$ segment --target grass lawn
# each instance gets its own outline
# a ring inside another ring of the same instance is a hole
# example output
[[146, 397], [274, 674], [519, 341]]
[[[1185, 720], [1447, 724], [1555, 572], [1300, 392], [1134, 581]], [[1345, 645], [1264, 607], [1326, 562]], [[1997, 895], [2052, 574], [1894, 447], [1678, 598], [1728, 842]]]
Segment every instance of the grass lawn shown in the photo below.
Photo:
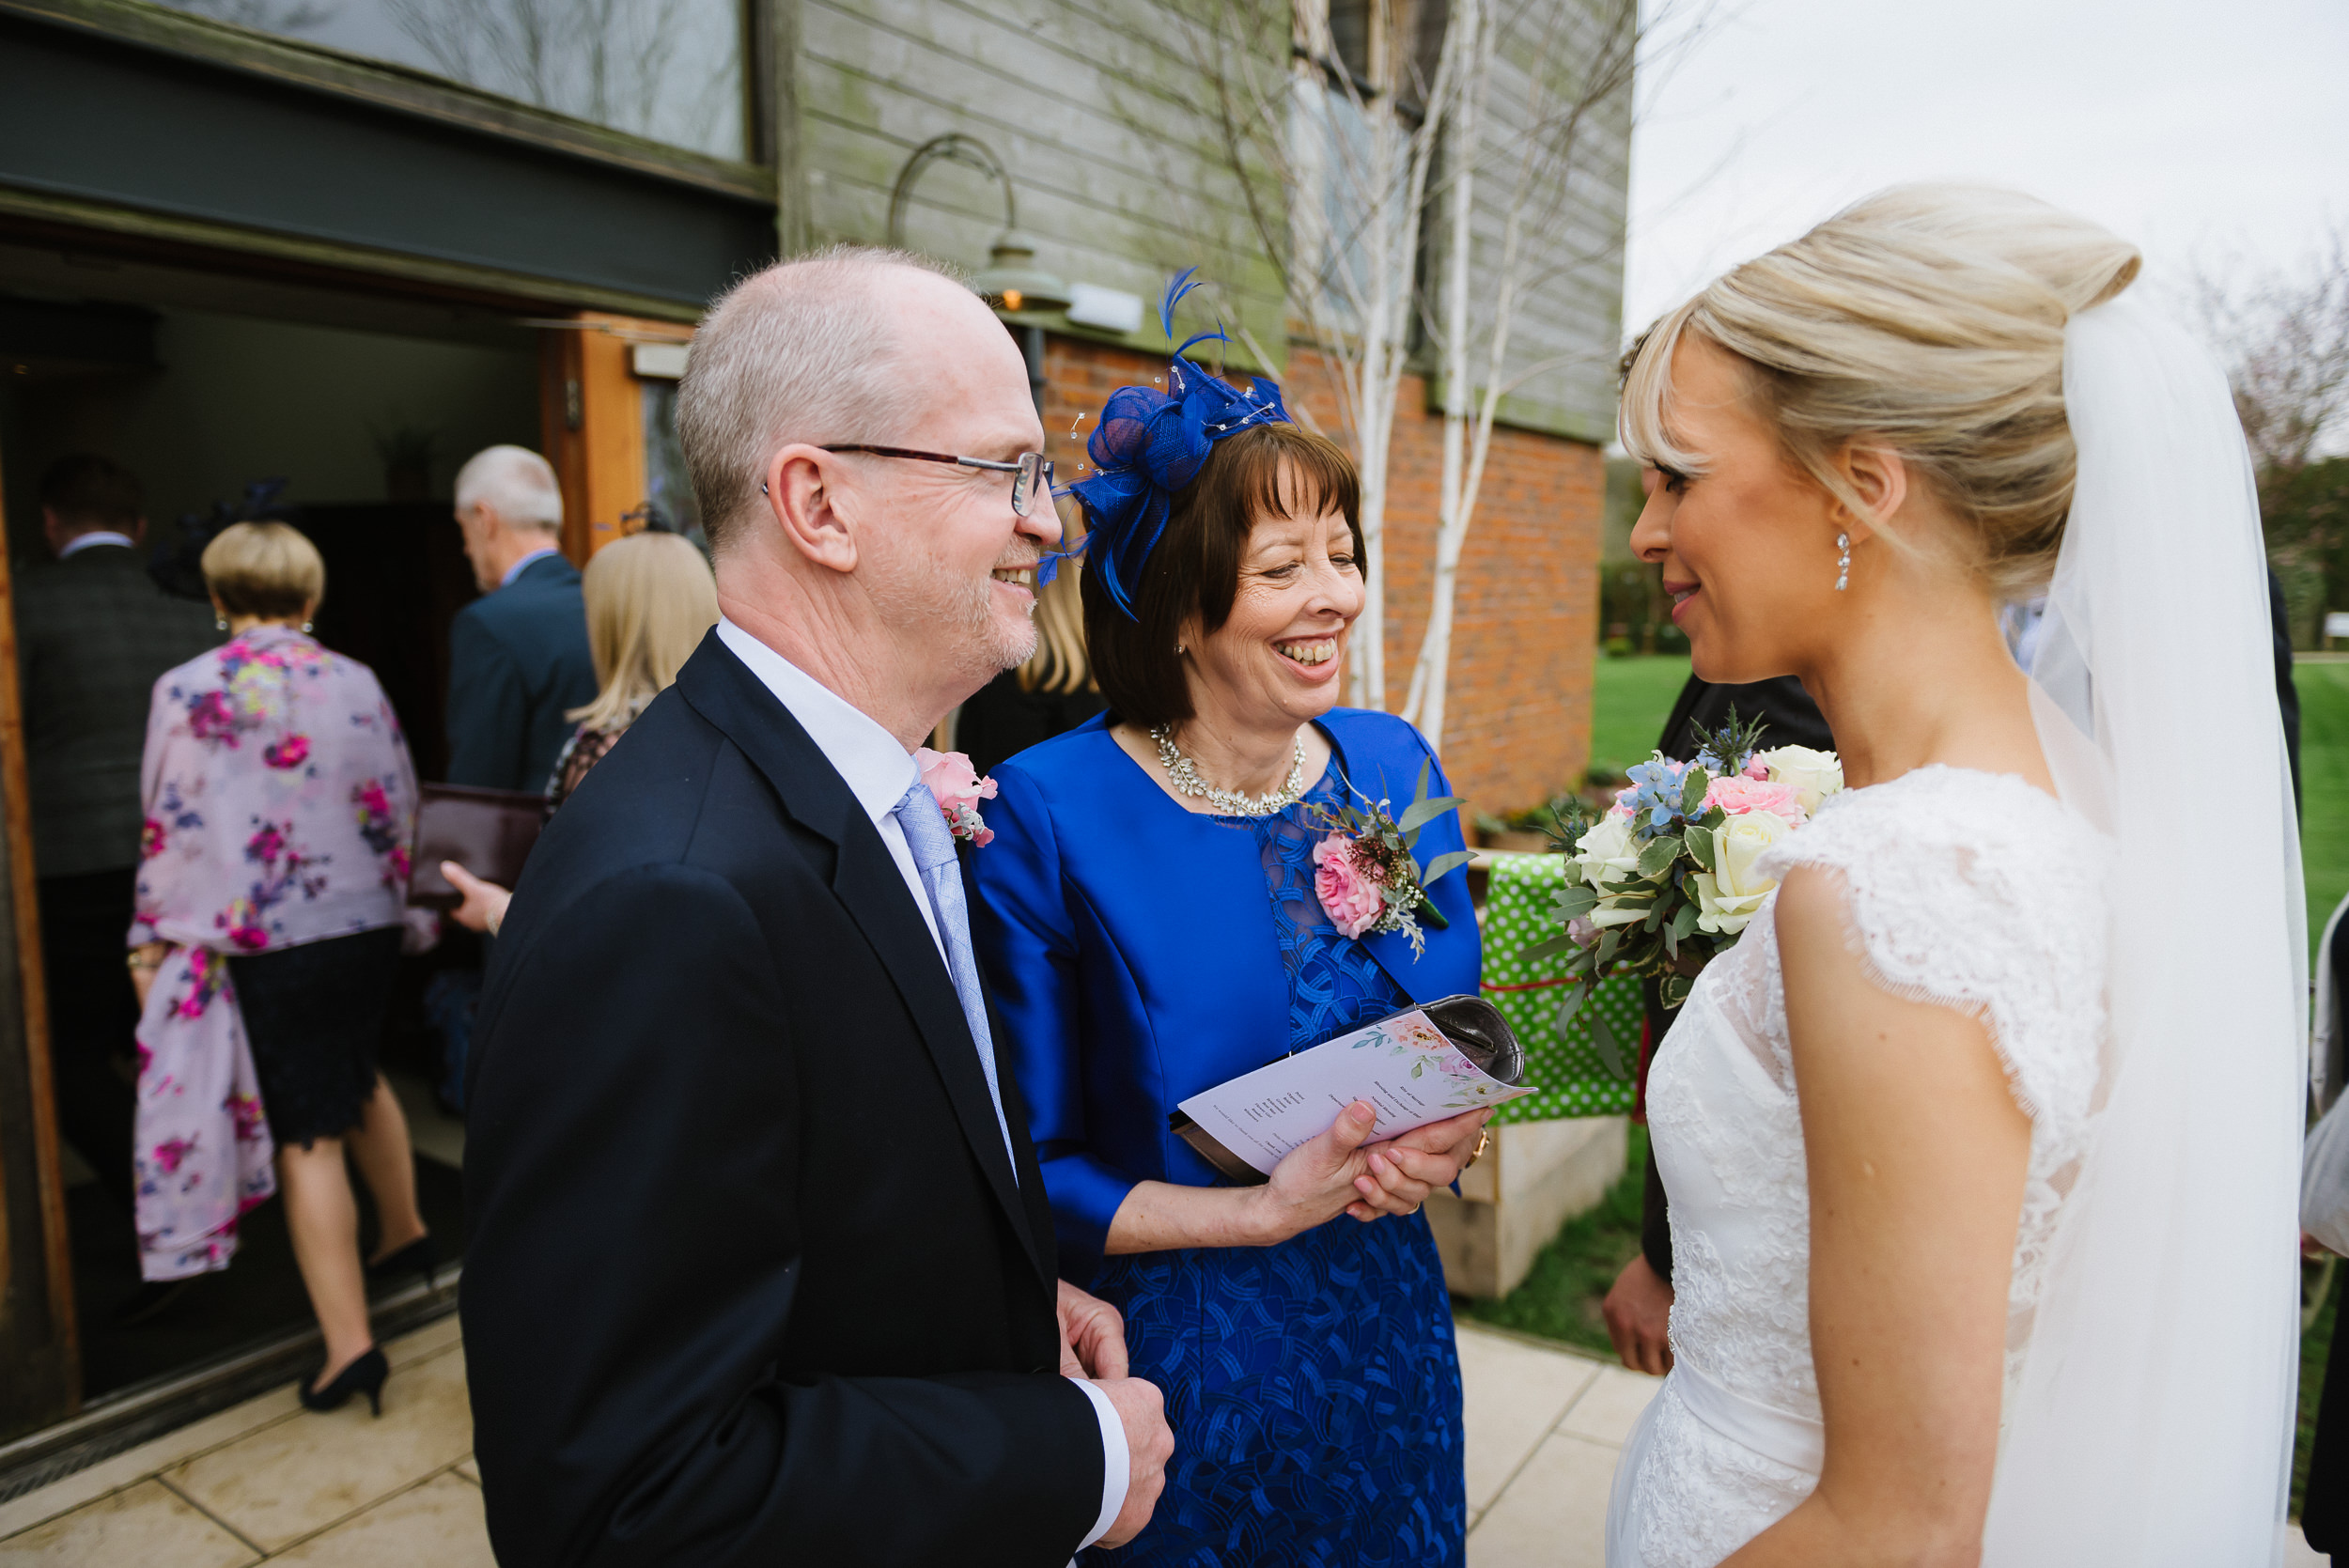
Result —
[[1619, 775], [1630, 765], [1645, 761], [1655, 749], [1659, 734], [1690, 671], [1687, 656], [1641, 656], [1597, 660], [1594, 682], [1591, 767], [1610, 768]]
[[[1503, 1301], [1461, 1303], [1463, 1316], [1607, 1353], [1611, 1350], [1598, 1306], [1619, 1270], [1638, 1252], [1646, 1131], [1634, 1127], [1626, 1171], [1594, 1211], [1569, 1221], [1536, 1260], [1525, 1281]], [[2295, 670], [2302, 702], [2303, 856], [2312, 944], [2334, 906], [2349, 892], [2349, 664], [2301, 664]], [[1593, 766], [1621, 767], [1647, 756], [1688, 672], [1687, 658], [1656, 657], [1598, 660], [1595, 675]], [[2336, 1315], [2349, 1270], [2341, 1265], [2329, 1298], [2302, 1343], [2300, 1406], [2292, 1513], [2297, 1518], [2315, 1413]]]

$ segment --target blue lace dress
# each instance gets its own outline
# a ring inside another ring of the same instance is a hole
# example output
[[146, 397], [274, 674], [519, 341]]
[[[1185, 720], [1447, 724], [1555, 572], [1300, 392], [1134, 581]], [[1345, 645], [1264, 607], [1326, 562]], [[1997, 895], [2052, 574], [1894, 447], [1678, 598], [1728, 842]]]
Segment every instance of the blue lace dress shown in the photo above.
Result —
[[[1164, 1129], [1164, 1111], [1192, 1092], [1421, 1001], [1474, 986], [1475, 924], [1456, 885], [1459, 914], [1417, 963], [1401, 939], [1346, 939], [1332, 928], [1314, 891], [1312, 805], [1336, 805], [1345, 794], [1344, 753], [1302, 803], [1269, 818], [1215, 818], [1185, 813], [1143, 778], [1159, 805], [1093, 784], [1094, 804], [1139, 812], [1156, 860], [1177, 862], [1221, 896], [1186, 936], [1163, 929], [1148, 943], [1116, 930], [1146, 924], [1117, 902], [1133, 877], [1079, 875], [1131, 846], [1081, 851], [1042, 757], [1054, 741], [996, 770], [1004, 795], [987, 809], [999, 839], [973, 859], [987, 913], [973, 920], [1014, 1037], [1013, 1055], [1059, 1224], [1062, 1271], [1121, 1308], [1133, 1372], [1162, 1389], [1176, 1447], [1151, 1525], [1126, 1548], [1087, 1552], [1088, 1564], [1349, 1568], [1461, 1563], [1466, 1531], [1459, 1367], [1440, 1263], [1424, 1216], [1361, 1223], [1344, 1216], [1278, 1246], [1100, 1256], [1108, 1218], [1138, 1176], [1210, 1186], [1219, 1178]], [[1057, 890], [1034, 886], [1025, 873], [1033, 835], [1051, 838]], [[1247, 872], [1253, 871], [1253, 912], [1238, 908]], [[1062, 1050], [1046, 1055], [1037, 1037], [1058, 1031]], [[1037, 1004], [1057, 989], [1057, 1017]], [[1421, 858], [1443, 851], [1423, 837]]]

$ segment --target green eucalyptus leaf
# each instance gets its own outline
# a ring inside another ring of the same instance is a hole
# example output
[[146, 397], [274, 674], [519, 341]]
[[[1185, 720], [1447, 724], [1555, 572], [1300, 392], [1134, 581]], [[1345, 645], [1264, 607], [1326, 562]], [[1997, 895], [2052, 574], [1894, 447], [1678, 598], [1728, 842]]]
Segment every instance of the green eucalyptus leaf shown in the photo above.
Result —
[[1422, 887], [1429, 886], [1461, 865], [1466, 864], [1473, 859], [1473, 851], [1463, 849], [1440, 855], [1430, 862], [1421, 874]]
[[1461, 798], [1453, 795], [1417, 800], [1407, 810], [1397, 824], [1398, 831], [1407, 834], [1414, 832], [1424, 824], [1459, 806], [1462, 802]]
[[1523, 949], [1517, 955], [1520, 960], [1530, 962], [1569, 951], [1579, 951], [1579, 944], [1574, 942], [1571, 937], [1563, 933]]
[[1626, 1063], [1612, 1032], [1603, 1015], [1595, 1012], [1591, 1018], [1591, 1030], [1594, 1046], [1606, 1071], [1620, 1081], [1632, 1082], [1635, 1075]]

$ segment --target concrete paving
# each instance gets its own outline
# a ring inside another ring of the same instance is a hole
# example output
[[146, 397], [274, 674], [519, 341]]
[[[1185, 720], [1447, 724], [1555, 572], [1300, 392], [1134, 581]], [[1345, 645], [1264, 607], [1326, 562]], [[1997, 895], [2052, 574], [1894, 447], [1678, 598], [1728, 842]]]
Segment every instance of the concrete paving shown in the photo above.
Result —
[[[302, 1411], [289, 1385], [0, 1505], [0, 1564], [108, 1564], [165, 1560], [179, 1568], [241, 1568], [263, 1561], [318, 1568], [490, 1568], [493, 1561], [485, 1529], [458, 1324], [450, 1317], [384, 1346], [393, 1367], [380, 1421], [360, 1401], [329, 1415]], [[1604, 1510], [1620, 1447], [1659, 1382], [1557, 1346], [1466, 1325], [1458, 1330], [1466, 1395], [1469, 1568], [1598, 1568], [1604, 1562]], [[2285, 1568], [2323, 1568], [2294, 1530]]]

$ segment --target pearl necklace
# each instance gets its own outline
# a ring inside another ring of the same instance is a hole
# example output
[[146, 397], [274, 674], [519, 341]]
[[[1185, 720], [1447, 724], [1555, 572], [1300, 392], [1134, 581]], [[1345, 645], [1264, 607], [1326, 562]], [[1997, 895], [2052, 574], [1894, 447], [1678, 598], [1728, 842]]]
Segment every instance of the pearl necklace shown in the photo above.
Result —
[[1159, 757], [1175, 789], [1182, 794], [1206, 800], [1219, 815], [1255, 817], [1272, 815], [1297, 802], [1306, 791], [1306, 754], [1300, 733], [1295, 743], [1293, 766], [1282, 789], [1257, 797], [1213, 787], [1201, 778], [1192, 761], [1176, 747], [1172, 738], [1171, 726], [1159, 726], [1147, 732], [1158, 748]]

